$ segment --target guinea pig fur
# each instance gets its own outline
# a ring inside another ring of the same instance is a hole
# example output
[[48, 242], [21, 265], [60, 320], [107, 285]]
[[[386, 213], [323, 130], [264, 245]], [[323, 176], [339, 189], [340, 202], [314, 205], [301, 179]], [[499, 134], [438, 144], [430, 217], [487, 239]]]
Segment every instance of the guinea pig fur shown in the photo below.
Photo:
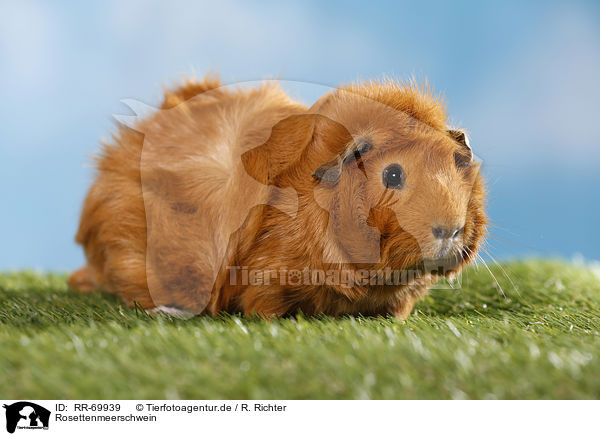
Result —
[[76, 241], [83, 246], [88, 264], [71, 275], [70, 287], [85, 292], [98, 289], [117, 294], [128, 304], [150, 309], [167, 306], [201, 314], [217, 315], [222, 312], [279, 316], [297, 313], [337, 315], [347, 314], [408, 316], [417, 300], [443, 276], [452, 276], [474, 258], [486, 229], [484, 182], [463, 130], [449, 128], [443, 104], [426, 88], [390, 80], [356, 84], [333, 90], [308, 108], [291, 99], [273, 82], [250, 89], [224, 89], [215, 78], [202, 81], [190, 81], [166, 95], [161, 108], [127, 126], [122, 124], [97, 159], [97, 175], [84, 203]]

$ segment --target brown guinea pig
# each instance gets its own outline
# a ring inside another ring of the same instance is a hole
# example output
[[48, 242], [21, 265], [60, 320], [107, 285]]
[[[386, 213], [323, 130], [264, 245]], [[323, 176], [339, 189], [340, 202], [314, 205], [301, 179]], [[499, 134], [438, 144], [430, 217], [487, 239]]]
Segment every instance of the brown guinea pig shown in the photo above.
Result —
[[98, 175], [86, 198], [76, 239], [84, 247], [88, 265], [71, 275], [70, 286], [81, 291], [102, 290], [119, 295], [127, 303], [149, 309], [166, 307], [213, 315], [223, 312], [280, 316], [296, 313], [337, 315], [348, 314], [408, 316], [414, 304], [440, 277], [453, 275], [474, 257], [485, 233], [484, 184], [464, 131], [449, 128], [443, 105], [425, 88], [391, 81], [364, 83], [334, 90], [308, 108], [290, 99], [274, 82], [252, 89], [224, 89], [212, 78], [201, 82], [191, 81], [167, 95], [160, 109], [119, 129], [97, 160]]

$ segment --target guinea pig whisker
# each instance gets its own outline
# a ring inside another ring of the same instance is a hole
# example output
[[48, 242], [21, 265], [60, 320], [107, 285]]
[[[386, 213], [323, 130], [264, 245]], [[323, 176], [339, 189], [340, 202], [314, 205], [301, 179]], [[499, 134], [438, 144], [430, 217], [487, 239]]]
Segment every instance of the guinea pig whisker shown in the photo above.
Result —
[[496, 277], [491, 270], [481, 255], [477, 254], [477, 255], [494, 280], [501, 294], [505, 299], [507, 298], [505, 293], [504, 293], [503, 289], [500, 284]]
[[520, 296], [520, 294], [515, 284], [504, 268], [502, 266], [484, 247], [480, 247], [485, 253], [485, 254], [491, 258], [493, 262], [497, 265], [507, 279], [508, 279], [512, 286], [515, 292]]
[[495, 228], [499, 230], [505, 231], [510, 234], [517, 237], [518, 237], [522, 236], [504, 227], [502, 227], [498, 225], [494, 222], [490, 222], [487, 224], [490, 228], [491, 227]]
[[479, 265], [478, 259], [473, 250], [468, 247], [464, 247], [465, 252], [467, 253], [467, 257], [469, 258], [469, 261], [471, 261], [475, 263], [476, 270], [479, 271], [480, 266]]
[[[509, 222], [501, 220], [489, 218], [488, 225], [488, 226], [492, 226], [505, 231], [513, 235], [518, 237], [522, 235], [511, 230], [510, 231], [510, 226], [514, 225]], [[503, 225], [508, 226], [508, 228], [499, 226], [499, 224], [505, 226]]]

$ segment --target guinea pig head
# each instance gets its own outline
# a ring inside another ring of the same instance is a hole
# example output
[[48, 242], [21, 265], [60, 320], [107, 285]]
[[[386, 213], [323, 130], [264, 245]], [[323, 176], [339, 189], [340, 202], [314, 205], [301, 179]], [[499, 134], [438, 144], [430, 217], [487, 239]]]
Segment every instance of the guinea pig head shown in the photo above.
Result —
[[340, 250], [350, 263], [376, 265], [380, 268], [405, 269], [412, 267], [435, 274], [448, 275], [456, 271], [474, 256], [485, 233], [484, 186], [479, 163], [475, 160], [465, 131], [448, 128], [442, 106], [428, 95], [415, 88], [387, 86], [374, 89], [367, 87], [340, 91], [319, 104], [319, 111], [347, 128], [352, 139], [338, 156], [317, 168], [312, 176], [319, 183], [315, 189], [315, 198], [323, 208], [329, 211], [329, 228]]
[[[445, 114], [438, 103], [416, 89], [381, 87], [373, 91], [367, 87], [341, 90], [321, 100], [310, 110], [317, 113], [297, 116], [282, 122], [273, 129], [272, 142], [253, 151], [255, 158], [261, 153], [264, 170], [263, 182], [292, 187], [299, 193], [299, 213], [312, 223], [305, 230], [320, 236], [324, 262], [401, 270], [412, 268], [445, 275], [456, 271], [474, 256], [485, 232], [484, 187], [479, 164], [475, 160], [464, 131], [447, 128]], [[289, 148], [272, 145], [296, 141], [295, 145]]]

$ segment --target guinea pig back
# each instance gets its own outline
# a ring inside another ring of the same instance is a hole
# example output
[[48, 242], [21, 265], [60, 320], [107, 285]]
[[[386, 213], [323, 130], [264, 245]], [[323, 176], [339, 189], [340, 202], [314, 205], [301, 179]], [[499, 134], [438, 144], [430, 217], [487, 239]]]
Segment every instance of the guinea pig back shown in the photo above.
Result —
[[452, 277], [474, 258], [484, 236], [486, 227], [484, 182], [464, 131], [448, 127], [444, 106], [425, 88], [391, 81], [363, 83], [333, 90], [309, 108], [291, 99], [274, 82], [251, 89], [225, 89], [215, 80], [191, 81], [166, 95], [162, 107], [119, 127], [110, 143], [106, 143], [97, 159], [97, 176], [85, 200], [76, 239], [83, 246], [88, 264], [71, 276], [70, 286], [84, 292], [96, 289], [117, 294], [128, 304], [150, 309], [164, 306], [212, 316], [223, 312], [279, 316], [297, 313], [338, 315], [347, 314], [408, 316], [415, 302], [443, 276]]

